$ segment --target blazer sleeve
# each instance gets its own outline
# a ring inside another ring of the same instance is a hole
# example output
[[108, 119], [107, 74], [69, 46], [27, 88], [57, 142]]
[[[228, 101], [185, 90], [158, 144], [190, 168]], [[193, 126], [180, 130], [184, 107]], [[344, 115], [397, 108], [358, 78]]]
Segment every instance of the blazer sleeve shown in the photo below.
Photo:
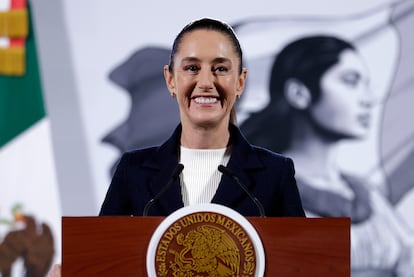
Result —
[[105, 198], [101, 207], [99, 215], [101, 216], [110, 215], [131, 215], [131, 207], [128, 195], [128, 184], [127, 179], [128, 163], [128, 155], [124, 154], [121, 158], [113, 177]]
[[291, 158], [285, 157], [285, 170], [281, 171], [284, 173], [282, 179], [282, 191], [283, 195], [282, 199], [283, 203], [282, 202], [283, 215], [289, 217], [289, 216], [294, 217], [305, 217], [305, 213], [303, 209], [300, 194], [297, 185], [295, 177], [295, 173], [294, 164]]

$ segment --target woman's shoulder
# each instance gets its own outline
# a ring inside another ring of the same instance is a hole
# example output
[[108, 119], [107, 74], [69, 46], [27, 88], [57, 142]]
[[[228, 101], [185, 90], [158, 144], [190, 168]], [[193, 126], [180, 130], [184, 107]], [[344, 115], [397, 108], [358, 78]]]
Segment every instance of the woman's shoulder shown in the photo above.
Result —
[[150, 153], [154, 153], [161, 147], [159, 146], [150, 146], [148, 147], [135, 149], [129, 150], [124, 153], [124, 155], [132, 156], [136, 156], [145, 155]]
[[150, 158], [152, 159], [156, 154], [158, 152], [159, 146], [153, 146], [149, 147], [130, 150], [123, 153], [120, 160], [121, 161], [135, 162], [134, 163], [138, 162], [138, 163], [149, 159]]
[[291, 160], [291, 158], [281, 153], [276, 152], [264, 147], [259, 146], [255, 145], [253, 145], [251, 146], [254, 152], [262, 158], [264, 159], [268, 159], [276, 161], [284, 162], [288, 161], [289, 163]]
[[279, 169], [275, 171], [279, 173], [279, 170], [285, 170], [286, 172], [290, 171], [294, 171], [294, 164], [292, 159], [285, 155], [281, 153], [275, 152], [267, 148], [255, 145], [251, 146], [253, 152], [264, 168], [268, 168], [272, 170]]

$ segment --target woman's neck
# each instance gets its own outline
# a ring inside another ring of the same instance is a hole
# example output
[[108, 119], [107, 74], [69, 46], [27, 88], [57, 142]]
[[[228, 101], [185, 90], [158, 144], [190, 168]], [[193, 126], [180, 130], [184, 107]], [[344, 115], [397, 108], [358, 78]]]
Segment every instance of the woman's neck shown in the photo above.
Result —
[[336, 181], [341, 178], [341, 173], [339, 168], [337, 165], [337, 156], [340, 140], [332, 141], [324, 139], [316, 132], [311, 128], [302, 126], [302, 128], [296, 130], [293, 135], [293, 139], [289, 148], [283, 153], [285, 154], [294, 160], [298, 175], [304, 176], [330, 181]]
[[228, 144], [229, 139], [230, 135], [228, 128], [228, 124], [222, 124], [218, 126], [200, 126], [186, 125], [182, 125], [181, 141], [181, 145], [187, 148], [198, 149], [214, 149], [225, 148]]

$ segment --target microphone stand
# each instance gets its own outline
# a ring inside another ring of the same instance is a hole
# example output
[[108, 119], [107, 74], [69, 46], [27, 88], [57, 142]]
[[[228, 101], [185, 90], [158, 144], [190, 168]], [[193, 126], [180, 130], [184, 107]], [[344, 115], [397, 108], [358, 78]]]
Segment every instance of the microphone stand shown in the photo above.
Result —
[[246, 193], [253, 202], [254, 202], [258, 209], [260, 214], [260, 217], [266, 217], [265, 214], [265, 212], [263, 206], [260, 202], [248, 189], [239, 179], [230, 169], [222, 165], [219, 165], [218, 168], [219, 171], [225, 175], [233, 179]]

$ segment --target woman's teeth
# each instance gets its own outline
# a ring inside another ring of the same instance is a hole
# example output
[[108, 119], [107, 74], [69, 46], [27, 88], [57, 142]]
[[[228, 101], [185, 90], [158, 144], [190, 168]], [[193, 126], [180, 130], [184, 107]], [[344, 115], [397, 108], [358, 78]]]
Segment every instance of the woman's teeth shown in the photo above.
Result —
[[194, 97], [194, 101], [197, 103], [202, 104], [212, 104], [218, 101], [218, 99], [214, 97], [197, 97], [195, 99]]

